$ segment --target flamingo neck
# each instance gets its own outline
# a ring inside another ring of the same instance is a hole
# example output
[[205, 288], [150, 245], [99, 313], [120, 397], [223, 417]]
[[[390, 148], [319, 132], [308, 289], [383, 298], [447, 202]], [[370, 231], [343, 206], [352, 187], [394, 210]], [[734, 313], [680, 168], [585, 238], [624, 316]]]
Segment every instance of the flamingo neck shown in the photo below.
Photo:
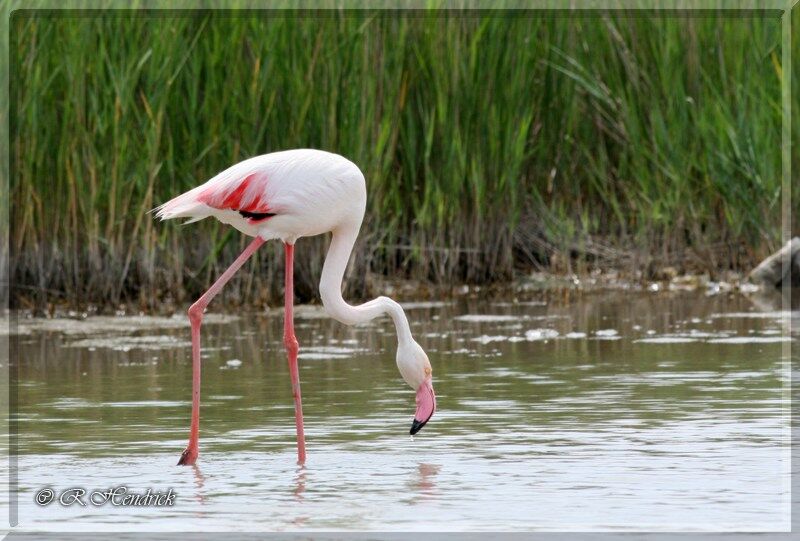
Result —
[[396, 330], [399, 343], [408, 342], [413, 342], [408, 321], [401, 306], [395, 301], [387, 297], [382, 296], [362, 304], [354, 306], [347, 303], [342, 296], [342, 282], [347, 265], [361, 225], [357, 223], [353, 225], [341, 226], [332, 232], [332, 240], [323, 267], [320, 284], [320, 293], [323, 304], [328, 313], [335, 319], [345, 324], [350, 325], [367, 322], [383, 314], [388, 314], [393, 320]]

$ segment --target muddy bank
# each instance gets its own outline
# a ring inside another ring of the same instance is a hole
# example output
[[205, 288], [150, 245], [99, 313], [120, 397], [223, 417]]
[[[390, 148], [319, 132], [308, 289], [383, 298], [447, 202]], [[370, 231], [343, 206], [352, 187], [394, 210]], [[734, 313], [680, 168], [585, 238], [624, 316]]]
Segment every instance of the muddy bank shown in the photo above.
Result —
[[[349, 294], [345, 286], [345, 297], [352, 303], [358, 303], [378, 295], [386, 295], [396, 299], [408, 308], [437, 306], [444, 302], [460, 299], [482, 299], [505, 300], [516, 303], [533, 302], [567, 304], [587, 295], [610, 291], [629, 292], [642, 292], [665, 295], [684, 292], [695, 292], [709, 297], [720, 295], [745, 295], [760, 310], [775, 310], [787, 307], [800, 308], [800, 291], [793, 289], [773, 290], [753, 284], [745, 274], [730, 271], [722, 273], [715, 279], [708, 274], [680, 274], [670, 266], [657, 273], [658, 279], [650, 280], [617, 271], [596, 271], [582, 275], [572, 274], [530, 273], [511, 282], [476, 285], [463, 284], [439, 285], [413, 280], [398, 280], [370, 277], [370, 291], [374, 293], [367, 298]], [[23, 318], [65, 318], [69, 320], [78, 320], [93, 316], [112, 325], [116, 318], [100, 319], [103, 316], [134, 316], [128, 319], [135, 324], [137, 316], [148, 324], [153, 322], [164, 327], [178, 327], [188, 324], [185, 314], [190, 302], [177, 303], [170, 297], [149, 309], [130, 303], [111, 305], [86, 304], [77, 307], [70, 303], [50, 303], [43, 310], [31, 307], [14, 309]], [[282, 301], [247, 304], [222, 296], [214, 300], [209, 310], [229, 313], [238, 308], [253, 312], [282, 313]], [[296, 311], [297, 318], [327, 317], [317, 297], [299, 305]], [[67, 324], [64, 332], [70, 332]]]

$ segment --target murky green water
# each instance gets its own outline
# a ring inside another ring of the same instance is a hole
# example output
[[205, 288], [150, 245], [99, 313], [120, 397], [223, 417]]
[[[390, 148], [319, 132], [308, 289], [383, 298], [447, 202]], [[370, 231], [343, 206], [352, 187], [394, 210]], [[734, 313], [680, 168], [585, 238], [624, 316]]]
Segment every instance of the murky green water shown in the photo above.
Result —
[[[189, 331], [184, 318], [92, 318], [85, 322], [21, 321], [18, 337], [19, 357], [19, 519], [23, 528], [67, 530], [299, 530], [781, 530], [789, 527], [787, 359], [783, 358], [789, 312], [757, 313], [744, 297], [624, 294], [592, 295], [563, 307], [539, 303], [465, 302], [407, 305], [413, 331], [433, 362], [439, 412], [415, 439], [408, 436], [415, 400], [394, 365], [395, 340], [390, 320], [351, 329], [323, 317], [316, 309], [297, 310], [308, 461], [305, 467], [296, 466], [293, 408], [279, 314], [218, 318], [205, 325], [201, 454], [197, 468], [175, 466], [188, 434], [191, 379]], [[102, 490], [122, 485], [134, 492], [171, 489], [177, 494], [174, 507], [153, 508], [35, 505], [33, 496], [41, 488]]]

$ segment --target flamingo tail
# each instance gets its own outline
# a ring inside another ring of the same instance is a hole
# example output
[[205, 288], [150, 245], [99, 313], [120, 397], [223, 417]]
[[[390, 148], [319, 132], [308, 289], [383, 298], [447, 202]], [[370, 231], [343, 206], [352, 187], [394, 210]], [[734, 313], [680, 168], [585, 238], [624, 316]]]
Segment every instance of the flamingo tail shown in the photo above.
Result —
[[179, 218], [191, 218], [183, 225], [196, 222], [212, 215], [213, 209], [203, 202], [198, 199], [199, 191], [197, 188], [176, 197], [169, 201], [151, 210], [160, 221]]

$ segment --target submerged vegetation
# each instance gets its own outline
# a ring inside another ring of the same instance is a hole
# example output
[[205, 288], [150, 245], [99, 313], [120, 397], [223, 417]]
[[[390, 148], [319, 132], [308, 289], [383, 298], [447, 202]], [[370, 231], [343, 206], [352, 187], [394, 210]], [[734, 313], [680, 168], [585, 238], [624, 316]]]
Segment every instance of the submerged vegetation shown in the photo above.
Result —
[[[781, 26], [777, 17], [595, 15], [576, 17], [495, 13], [261, 12], [199, 12], [127, 15], [15, 14], [11, 21], [11, 269], [14, 303], [24, 306], [66, 301], [81, 304], [130, 302], [145, 309], [168, 298], [180, 304], [199, 294], [246, 243], [240, 234], [209, 219], [188, 227], [154, 221], [148, 210], [244, 158], [281, 149], [310, 146], [343, 154], [363, 168], [369, 186], [368, 210], [349, 280], [350, 296], [369, 294], [373, 275], [417, 279], [441, 283], [497, 281], [534, 267], [563, 273], [608, 266], [650, 273], [665, 265], [710, 272], [747, 267], [781, 243]], [[265, 247], [223, 293], [232, 302], [270, 302], [281, 290], [282, 250]], [[299, 298], [313, 299], [327, 241], [317, 237], [298, 241], [296, 280]]]

